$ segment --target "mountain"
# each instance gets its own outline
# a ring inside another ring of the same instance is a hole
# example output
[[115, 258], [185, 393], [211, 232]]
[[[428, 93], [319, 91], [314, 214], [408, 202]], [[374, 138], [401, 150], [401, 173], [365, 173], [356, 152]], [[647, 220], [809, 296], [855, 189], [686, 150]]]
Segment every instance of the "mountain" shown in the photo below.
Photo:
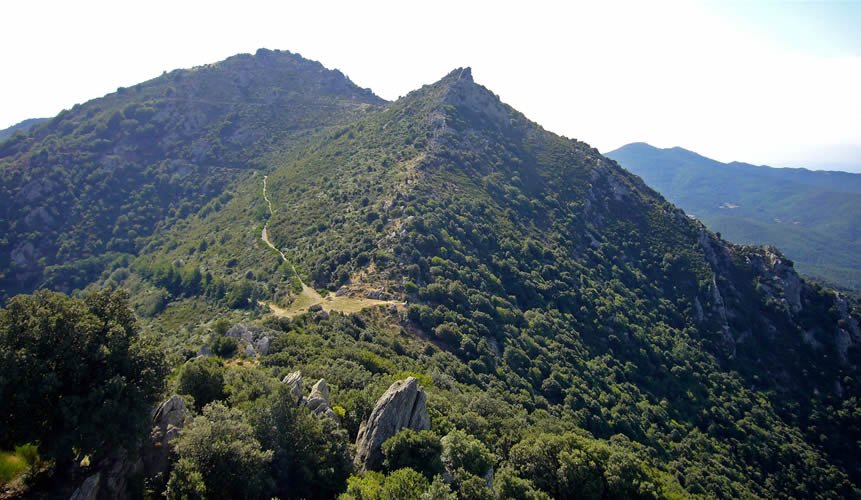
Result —
[[34, 118], [30, 119], [27, 119], [0, 131], [0, 141], [2, 141], [13, 135], [18, 131], [25, 132], [27, 131], [37, 124], [47, 121], [49, 118]]
[[606, 154], [686, 211], [704, 222], [708, 227], [733, 241], [752, 244], [767, 244], [777, 246], [793, 259], [802, 273], [851, 289], [861, 289], [861, 233], [857, 230], [861, 222], [861, 174], [788, 168], [773, 168], [736, 162], [724, 164], [681, 148], [659, 149], [644, 143], [633, 143]]
[[[212, 170], [188, 170], [186, 187], [199, 195], [196, 204], [169, 213], [120, 258], [103, 259], [88, 276], [94, 286], [126, 289], [145, 335], [156, 340], [177, 373], [166, 390], [192, 395], [199, 407], [214, 399], [180, 434], [167, 491], [231, 491], [224, 483], [236, 469], [256, 473], [235, 479], [259, 496], [368, 498], [398, 490], [416, 498], [435, 488], [467, 498], [521, 498], [846, 497], [861, 494], [861, 427], [858, 414], [859, 308], [849, 297], [798, 278], [792, 263], [776, 249], [734, 244], [721, 239], [591, 146], [545, 131], [473, 80], [470, 68], [460, 68], [390, 104], [347, 85], [324, 100], [313, 86], [296, 88], [294, 98], [306, 102], [336, 101], [335, 116], [320, 112], [307, 132], [264, 143], [221, 142], [208, 161], [240, 171], [213, 192], [202, 189]], [[344, 451], [386, 404], [390, 384], [411, 377], [423, 385], [431, 429], [404, 430], [385, 443], [381, 473], [341, 467]], [[304, 401], [325, 401], [334, 416], [306, 422], [307, 407], [282, 411], [278, 397], [298, 370], [307, 378], [324, 379]], [[240, 450], [252, 469], [202, 463], [220, 450]], [[292, 125], [281, 110], [254, 122], [268, 136]], [[204, 126], [171, 143], [180, 158], [211, 131]], [[208, 88], [230, 87], [237, 77], [227, 60]], [[67, 136], [32, 138], [28, 150], [41, 151]], [[237, 59], [257, 68], [273, 55], [265, 52]], [[55, 266], [42, 274], [66, 283], [68, 272]], [[29, 234], [13, 233], [5, 248], [17, 248]], [[166, 154], [157, 140], [138, 152]], [[116, 149], [126, 136], [119, 134], [102, 147]], [[116, 250], [90, 245], [94, 258]], [[46, 162], [44, 176], [65, 167]], [[84, 179], [68, 190], [87, 194]], [[200, 380], [215, 381], [213, 390], [202, 391]], [[118, 107], [135, 93], [114, 96]], [[67, 245], [75, 253], [86, 237]], [[230, 435], [205, 437], [221, 428]], [[15, 298], [11, 314], [24, 309]], [[227, 359], [197, 357], [214, 352]]]
[[381, 99], [351, 83], [344, 75], [290, 53], [262, 51], [255, 56], [239, 55], [218, 63], [188, 70], [179, 70], [65, 111], [28, 135], [17, 136], [0, 145], [0, 172], [2, 176], [0, 260], [0, 287], [8, 294], [44, 286], [70, 291], [92, 280], [94, 270], [108, 261], [136, 252], [159, 225], [169, 226], [220, 195], [236, 181], [262, 165], [269, 151], [285, 152], [302, 143], [310, 132], [332, 126], [383, 104]]

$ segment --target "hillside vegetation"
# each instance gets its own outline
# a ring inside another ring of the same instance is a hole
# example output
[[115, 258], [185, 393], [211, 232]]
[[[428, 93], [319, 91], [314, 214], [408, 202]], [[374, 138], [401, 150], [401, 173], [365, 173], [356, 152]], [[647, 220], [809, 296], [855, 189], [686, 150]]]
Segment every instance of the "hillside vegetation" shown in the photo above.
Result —
[[[164, 469], [128, 482], [128, 490], [171, 497], [324, 498], [841, 498], [861, 495], [861, 415], [858, 410], [859, 305], [839, 293], [804, 281], [778, 249], [728, 243], [587, 144], [549, 133], [473, 81], [470, 68], [460, 68], [390, 104], [337, 78], [342, 91], [321, 96], [315, 86], [294, 88], [295, 102], [315, 102], [298, 134], [276, 135], [300, 118], [275, 110], [257, 116], [254, 129], [267, 131], [251, 144], [222, 142], [210, 160], [233, 174], [208, 192], [202, 172], [191, 170], [183, 178], [199, 199], [184, 211], [169, 211], [130, 247], [91, 246], [92, 270], [80, 278], [85, 304], [106, 296], [138, 317], [125, 331], [158, 344], [173, 375], [159, 380], [173, 408], [189, 408]], [[421, 383], [430, 425], [400, 430], [381, 445], [382, 461], [370, 467], [354, 463], [354, 444], [390, 384], [412, 377]], [[213, 89], [234, 85], [242, 72], [228, 64], [239, 61], [269, 76], [293, 67], [302, 80], [320, 77], [321, 67], [292, 55], [258, 52], [211, 66]], [[119, 470], [128, 458], [111, 457], [67, 475], [74, 489], [97, 471]], [[347, 312], [302, 303], [312, 294], [350, 299], [363, 305]], [[0, 449], [47, 441], [29, 431], [3, 433]], [[37, 313], [14, 306], [3, 311], [0, 321], [39, 324]], [[46, 236], [9, 232], [4, 253]], [[205, 127], [174, 145], [180, 156], [200, 137], [212, 137]], [[53, 263], [36, 261], [32, 272], [67, 279]], [[297, 371], [307, 380], [326, 379], [309, 393], [296, 384]], [[29, 173], [24, 154], [2, 168]], [[38, 135], [27, 137], [29, 152], [49, 147]], [[56, 352], [34, 352], [49, 372]], [[103, 295], [102, 288], [124, 288], [130, 297]], [[339, 104], [336, 115], [319, 112], [330, 99]], [[156, 433], [140, 436], [144, 458]], [[69, 242], [70, 251], [79, 252], [90, 236]], [[66, 304], [63, 297], [37, 295], [38, 300]], [[0, 334], [0, 355], [14, 346]], [[65, 166], [45, 162], [46, 175]], [[32, 358], [22, 350], [13, 360]]]
[[731, 241], [750, 244], [767, 244], [776, 246], [794, 260], [800, 272], [854, 290], [861, 290], [861, 233], [858, 228], [861, 223], [861, 174], [756, 166], [737, 162], [724, 164], [680, 148], [660, 149], [641, 142], [624, 146], [606, 154], [625, 168], [642, 178], [648, 185]]
[[368, 111], [384, 102], [368, 91], [358, 88], [340, 73], [294, 55], [263, 50], [255, 56], [240, 55], [213, 65], [177, 71], [69, 109], [28, 134], [20, 135], [0, 144], [0, 235], [0, 287], [7, 295], [41, 286], [68, 291], [85, 286], [106, 264], [136, 253], [158, 227], [167, 227], [198, 211], [204, 204], [223, 202], [235, 182], [266, 163], [265, 158], [273, 149], [283, 153], [301, 145], [308, 134]]

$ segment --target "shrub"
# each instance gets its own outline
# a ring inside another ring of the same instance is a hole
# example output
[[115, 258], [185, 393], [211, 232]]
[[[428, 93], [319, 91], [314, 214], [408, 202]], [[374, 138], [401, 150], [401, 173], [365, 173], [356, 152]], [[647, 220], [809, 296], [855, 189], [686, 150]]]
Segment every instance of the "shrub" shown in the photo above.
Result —
[[189, 361], [182, 367], [178, 380], [177, 391], [181, 394], [189, 395], [194, 398], [195, 406], [198, 411], [211, 402], [225, 398], [224, 386], [224, 368], [222, 362], [214, 358], [200, 357]]
[[410, 429], [404, 429], [384, 442], [382, 446], [382, 451], [385, 458], [384, 465], [389, 470], [395, 470], [403, 468], [410, 468], [421, 473], [429, 479], [442, 472], [442, 463], [440, 457], [442, 450], [441, 438], [434, 432], [429, 430], [417, 431]]

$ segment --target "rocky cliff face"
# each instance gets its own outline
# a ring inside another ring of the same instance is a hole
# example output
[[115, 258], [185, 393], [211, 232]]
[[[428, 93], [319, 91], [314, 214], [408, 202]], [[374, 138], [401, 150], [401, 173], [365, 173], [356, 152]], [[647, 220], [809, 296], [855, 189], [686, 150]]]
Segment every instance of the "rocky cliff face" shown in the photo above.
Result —
[[357, 439], [355, 463], [360, 470], [373, 470], [379, 468], [382, 463], [381, 447], [384, 442], [402, 429], [424, 430], [430, 428], [430, 420], [426, 406], [427, 396], [417, 379], [410, 377], [408, 379], [394, 382], [377, 402], [368, 419], [360, 428]]

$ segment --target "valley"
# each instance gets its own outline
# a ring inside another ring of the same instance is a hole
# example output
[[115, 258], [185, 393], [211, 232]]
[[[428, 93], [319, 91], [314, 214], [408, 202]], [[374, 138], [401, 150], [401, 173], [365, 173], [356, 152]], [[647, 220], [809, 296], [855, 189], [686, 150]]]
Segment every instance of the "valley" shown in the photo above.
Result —
[[861, 290], [861, 234], [857, 230], [861, 217], [861, 175], [852, 173], [758, 166], [736, 162], [724, 164], [680, 148], [659, 149], [643, 143], [633, 143], [606, 154], [676, 204], [731, 241], [748, 244], [773, 245], [785, 252], [803, 274], [849, 290]]

